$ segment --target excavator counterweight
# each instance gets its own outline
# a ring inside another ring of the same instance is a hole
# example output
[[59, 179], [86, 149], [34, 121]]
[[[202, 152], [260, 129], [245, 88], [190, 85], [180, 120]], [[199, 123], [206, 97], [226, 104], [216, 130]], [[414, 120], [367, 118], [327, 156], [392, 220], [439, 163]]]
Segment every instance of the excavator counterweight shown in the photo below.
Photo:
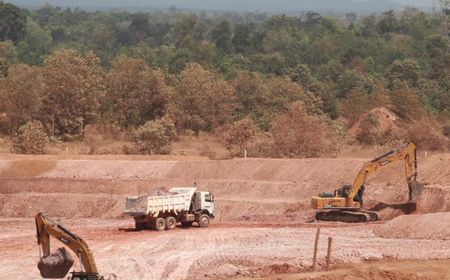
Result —
[[316, 213], [316, 220], [329, 221], [354, 222], [360, 222], [375, 221], [379, 219], [378, 212], [362, 210], [363, 204], [364, 186], [367, 176], [375, 172], [378, 168], [386, 165], [390, 163], [403, 160], [405, 164], [406, 179], [408, 187], [408, 204], [415, 204], [415, 200], [421, 193], [423, 189], [423, 185], [416, 180], [417, 176], [417, 155], [415, 145], [411, 143], [407, 143], [396, 148], [364, 164], [358, 173], [352, 185], [345, 185], [331, 193], [324, 192], [312, 198], [311, 203], [312, 208], [318, 210]]

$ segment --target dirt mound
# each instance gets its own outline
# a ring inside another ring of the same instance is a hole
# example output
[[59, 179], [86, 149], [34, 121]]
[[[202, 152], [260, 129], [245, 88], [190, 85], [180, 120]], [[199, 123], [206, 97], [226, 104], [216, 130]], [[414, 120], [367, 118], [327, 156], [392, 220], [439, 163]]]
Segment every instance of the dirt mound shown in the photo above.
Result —
[[398, 238], [421, 239], [431, 239], [450, 240], [450, 212], [441, 212], [443, 213], [420, 214], [404, 216], [400, 216], [382, 225], [375, 227], [374, 232], [378, 235], [385, 238]]
[[424, 213], [441, 212], [450, 211], [450, 186], [428, 185], [424, 189], [420, 196], [417, 200], [417, 213]]
[[375, 118], [379, 125], [379, 128], [381, 132], [387, 131], [388, 129], [397, 130], [398, 126], [396, 123], [399, 118], [397, 115], [385, 107], [378, 107], [373, 109], [367, 113], [360, 116], [352, 126], [347, 131], [349, 135], [356, 136], [359, 132], [361, 130], [361, 126], [363, 122], [369, 115], [373, 118]]
[[433, 280], [437, 279], [446, 280], [450, 280], [450, 261], [446, 260], [442, 261], [411, 261], [379, 262], [363, 264], [346, 265], [346, 268], [339, 269], [326, 272], [291, 274], [280, 275], [264, 278], [261, 279], [310, 280], [339, 280], [343, 279], [354, 280], [409, 280], [413, 279], [422, 280]]

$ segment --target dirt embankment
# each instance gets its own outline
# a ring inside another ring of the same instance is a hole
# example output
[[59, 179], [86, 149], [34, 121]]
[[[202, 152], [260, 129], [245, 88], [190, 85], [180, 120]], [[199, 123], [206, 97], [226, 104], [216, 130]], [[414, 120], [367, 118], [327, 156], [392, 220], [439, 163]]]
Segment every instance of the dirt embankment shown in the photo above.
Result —
[[327, 272], [293, 274], [279, 275], [259, 279], [262, 280], [277, 279], [292, 280], [339, 280], [343, 279], [354, 280], [409, 280], [413, 279], [422, 280], [434, 280], [438, 279], [445, 280], [450, 280], [450, 260], [428, 261], [417, 261], [404, 260], [406, 261], [384, 262], [378, 262], [363, 264], [357, 264], [347, 265], [345, 268], [334, 270]]
[[382, 225], [375, 227], [374, 232], [378, 235], [384, 238], [396, 238], [419, 239], [429, 239], [450, 240], [450, 212], [441, 212], [443, 213], [420, 214], [405, 216], [400, 216]]
[[[0, 216], [11, 217], [32, 217], [38, 211], [46, 211], [50, 216], [73, 217], [120, 217], [124, 208], [124, 198], [129, 195], [140, 195], [150, 193], [159, 187], [189, 186], [196, 182], [199, 188], [211, 191], [216, 195], [218, 221], [227, 222], [245, 221], [268, 222], [297, 222], [307, 220], [313, 213], [309, 206], [311, 197], [323, 191], [331, 191], [346, 182], [351, 182], [365, 159], [257, 159], [216, 161], [204, 160], [177, 161], [105, 160], [23, 160], [18, 161], [0, 160]], [[400, 162], [385, 167], [369, 178], [365, 196], [367, 208], [378, 208], [385, 220], [405, 213], [404, 209], [395, 207], [407, 201], [407, 189], [403, 172], [404, 165]], [[427, 184], [421, 199], [411, 213], [426, 213], [450, 210], [450, 188], [450, 155], [444, 154], [429, 157], [419, 162], [419, 180]]]

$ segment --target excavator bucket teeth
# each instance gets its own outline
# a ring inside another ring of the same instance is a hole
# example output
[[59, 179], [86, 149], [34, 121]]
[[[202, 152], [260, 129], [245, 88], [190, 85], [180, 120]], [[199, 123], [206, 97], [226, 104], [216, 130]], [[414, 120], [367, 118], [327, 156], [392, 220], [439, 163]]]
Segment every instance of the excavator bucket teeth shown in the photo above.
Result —
[[424, 187], [422, 183], [415, 181], [413, 181], [409, 183], [409, 201], [414, 201], [422, 194]]
[[42, 258], [38, 263], [38, 268], [42, 277], [45, 278], [64, 278], [67, 274], [72, 266], [74, 262], [72, 258], [65, 249], [64, 247], [57, 249], [56, 252]]

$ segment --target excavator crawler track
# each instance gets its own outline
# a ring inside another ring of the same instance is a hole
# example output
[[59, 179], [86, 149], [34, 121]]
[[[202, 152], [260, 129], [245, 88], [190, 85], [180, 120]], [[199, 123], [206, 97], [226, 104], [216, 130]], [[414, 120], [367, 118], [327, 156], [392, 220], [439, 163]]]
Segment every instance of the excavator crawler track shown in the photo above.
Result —
[[330, 210], [328, 211], [320, 211], [316, 213], [316, 220], [321, 221], [333, 221], [351, 223], [359, 223], [373, 221], [378, 221], [378, 216], [377, 212], [360, 210], [355, 211], [341, 210]]

